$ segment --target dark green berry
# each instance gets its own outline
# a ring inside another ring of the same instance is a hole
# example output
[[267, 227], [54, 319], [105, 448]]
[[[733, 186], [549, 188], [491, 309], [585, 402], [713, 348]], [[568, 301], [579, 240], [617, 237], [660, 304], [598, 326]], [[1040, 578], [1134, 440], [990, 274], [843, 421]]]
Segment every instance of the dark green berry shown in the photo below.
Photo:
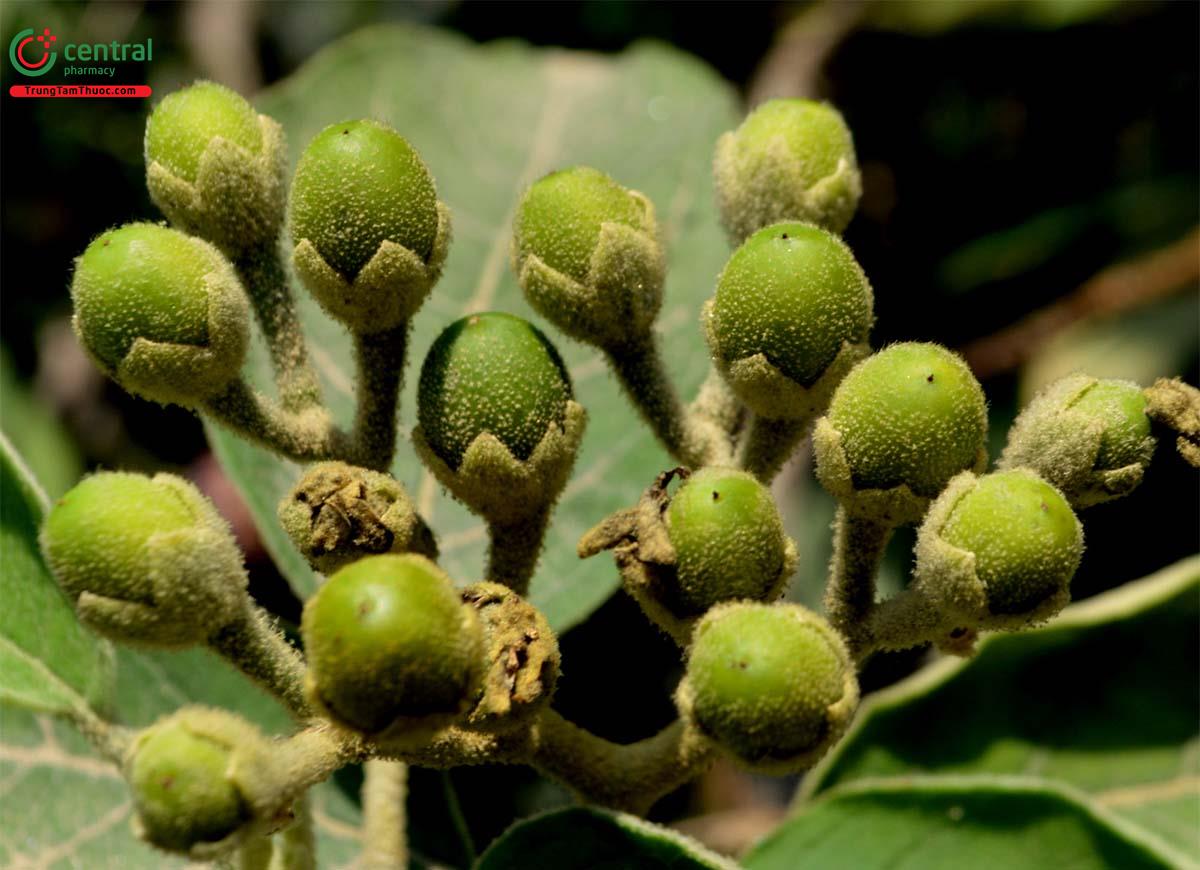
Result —
[[965, 363], [950, 351], [936, 344], [906, 343], [893, 345], [859, 363], [838, 386], [826, 417], [838, 435], [856, 487], [864, 489], [887, 489], [905, 484], [919, 496], [934, 497], [956, 473], [976, 466], [984, 448], [987, 423], [985, 399], [981, 387]]
[[196, 182], [202, 155], [215, 137], [220, 137], [253, 153], [259, 153], [263, 147], [263, 135], [258, 115], [250, 104], [236, 92], [210, 81], [201, 81], [167, 95], [153, 110], [147, 122], [144, 147], [147, 162], [157, 162], [174, 174], [190, 182]]
[[842, 734], [856, 705], [858, 693], [854, 667], [842, 641], [823, 619], [797, 605], [771, 605], [755, 603], [733, 603], [714, 608], [697, 627], [689, 653], [686, 673], [678, 698], [682, 711], [699, 729], [743, 762], [767, 769], [811, 764]]
[[1014, 615], [1028, 613], [1055, 596], [1063, 596], [1082, 556], [1082, 528], [1066, 499], [1056, 489], [1030, 471], [1000, 471], [980, 478], [972, 488], [958, 499], [939, 534], [946, 543], [974, 554], [975, 574], [984, 587], [989, 609], [993, 614]]
[[437, 196], [432, 176], [410, 143], [389, 126], [373, 120], [360, 120], [331, 125], [314, 137], [301, 156], [292, 185], [289, 209], [292, 239], [297, 244], [307, 239], [333, 269], [351, 282], [375, 254], [385, 239], [408, 249], [424, 262], [430, 258], [438, 231]]
[[787, 542], [779, 515], [769, 490], [752, 475], [732, 469], [706, 468], [693, 473], [672, 498], [666, 516], [669, 537], [676, 554], [676, 593], [679, 615], [696, 615], [704, 612], [719, 601], [734, 599], [765, 599], [780, 589], [786, 556]]
[[849, 249], [836, 235], [804, 223], [779, 223], [760, 230], [735, 251], [720, 276], [709, 316], [708, 332], [714, 356], [726, 365], [760, 353], [785, 376], [803, 386], [809, 386], [820, 377], [845, 344], [865, 342], [873, 322], [873, 299], [868, 280]]
[[387, 555], [366, 557], [336, 572], [305, 606], [301, 627], [309, 668], [310, 691], [333, 718], [361, 732], [376, 733], [398, 724], [402, 730], [445, 724], [466, 711], [476, 689], [482, 666], [482, 631], [473, 609], [463, 604], [450, 579], [431, 562], [420, 555]]
[[569, 377], [556, 349], [536, 327], [513, 315], [493, 312], [466, 316], [447, 327], [435, 341], [423, 364], [418, 387], [418, 418], [429, 447], [451, 468], [458, 468], [468, 447], [484, 432], [495, 436], [520, 461], [529, 457], [551, 427], [562, 427], [572, 392]]

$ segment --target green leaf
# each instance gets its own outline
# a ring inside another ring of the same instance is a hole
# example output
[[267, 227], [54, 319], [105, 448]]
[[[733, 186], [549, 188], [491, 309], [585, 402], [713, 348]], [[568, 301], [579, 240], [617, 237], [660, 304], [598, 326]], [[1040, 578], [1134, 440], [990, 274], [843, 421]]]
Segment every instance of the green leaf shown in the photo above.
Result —
[[629, 815], [593, 809], [571, 808], [550, 813], [517, 823], [493, 842], [475, 865], [475, 870], [527, 870], [534, 867], [561, 870], [697, 870], [736, 870], [737, 865], [709, 851], [683, 835]]
[[0, 433], [0, 626], [0, 703], [11, 703], [42, 711], [63, 713], [92, 706], [103, 708], [111, 702], [113, 666], [111, 646], [83, 628], [41, 558], [37, 537], [43, 515], [49, 505], [45, 494], [7, 438]]
[[[446, 32], [406, 26], [367, 29], [325, 48], [287, 81], [263, 94], [258, 106], [285, 125], [293, 158], [324, 125], [349, 118], [370, 116], [389, 122], [411, 141], [432, 169], [440, 196], [453, 210], [454, 238], [444, 276], [415, 321], [401, 415], [405, 437], [414, 423], [416, 373], [435, 336], [467, 311], [500, 310], [534, 319], [508, 267], [511, 215], [523, 188], [551, 169], [590, 163], [653, 198], [666, 234], [671, 266], [659, 328], [673, 375], [685, 396], [692, 396], [710, 365], [697, 317], [729, 252], [717, 221], [710, 179], [711, 156], [717, 136], [737, 123], [736, 101], [731, 88], [700, 62], [660, 44], [641, 44], [611, 58], [504, 42], [480, 46]], [[581, 621], [618, 587], [617, 571], [606, 557], [581, 561], [574, 555], [577, 538], [606, 514], [633, 503], [659, 472], [673, 464], [624, 400], [597, 351], [550, 331], [573, 375], [577, 398], [590, 411], [588, 430], [573, 479], [560, 502], [531, 595], [557, 631]], [[298, 477], [298, 468], [211, 425], [208, 434], [221, 461], [251, 507], [268, 550], [301, 597], [315, 590], [317, 579], [289, 543], [274, 514], [277, 502]], [[392, 473], [408, 487], [440, 540], [443, 566], [463, 584], [479, 578], [487, 539], [482, 523], [442, 493], [403, 438]], [[314, 360], [336, 418], [347, 424], [352, 418], [353, 372], [350, 337], [302, 293], [301, 310]], [[258, 347], [248, 366], [250, 380], [269, 390], [272, 379], [265, 354]]]
[[865, 780], [839, 789], [806, 808], [758, 844], [742, 861], [746, 870], [793, 870], [798, 867], [842, 867], [862, 870], [960, 870], [964, 867], [993, 868], [1019, 867], [1023, 870], [1111, 870], [1145, 870], [1176, 867], [1179, 860], [1145, 839], [1136, 829], [1093, 807], [1067, 789], [1028, 779], [1005, 777], [921, 777], [884, 781]]
[[72, 486], [84, 472], [84, 465], [76, 445], [52, 410], [35, 396], [26, 383], [21, 381], [6, 351], [0, 346], [0, 418], [3, 422], [4, 431], [51, 498], [56, 498]]
[[1200, 802], [1200, 723], [1195, 712], [1198, 689], [1196, 654], [1200, 639], [1200, 557], [1192, 557], [1143, 579], [1072, 606], [1048, 626], [1018, 634], [986, 636], [973, 660], [946, 659], [866, 701], [845, 740], [806, 778], [802, 799], [863, 778], [905, 778], [920, 774], [1002, 774], [1034, 776], [1066, 784], [1090, 796], [1094, 805], [1134, 822], [1184, 853], [1196, 855]]

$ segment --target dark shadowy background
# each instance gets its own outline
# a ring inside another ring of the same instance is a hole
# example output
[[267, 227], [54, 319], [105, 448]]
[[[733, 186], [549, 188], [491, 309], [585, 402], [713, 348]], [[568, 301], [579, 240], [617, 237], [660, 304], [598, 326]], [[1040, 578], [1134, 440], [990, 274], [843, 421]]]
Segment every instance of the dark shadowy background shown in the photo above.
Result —
[[[483, 42], [502, 37], [608, 52], [649, 36], [701, 56], [752, 99], [775, 94], [818, 96], [838, 104], [854, 133], [865, 182], [865, 199], [845, 236], [878, 289], [876, 345], [903, 338], [938, 341], [965, 352], [989, 394], [995, 453], [1017, 408], [1039, 384], [1076, 368], [1142, 381], [1176, 373], [1196, 383], [1200, 326], [1198, 3], [1047, 0], [813, 5], [801, 3], [644, 3], [610, 2], [231, 3], [3, 3], [0, 34], [43, 24], [88, 41], [155, 39], [155, 59], [147, 78], [159, 95], [198, 76], [214, 78], [249, 93], [290, 73], [320, 46], [362, 25], [401, 18], [436, 23]], [[172, 468], [191, 475], [216, 496], [240, 530], [254, 567], [255, 590], [287, 619], [299, 612], [263, 557], [232, 493], [207, 455], [200, 425], [189, 413], [134, 400], [98, 376], [76, 348], [67, 325], [71, 260], [100, 228], [157, 214], [145, 194], [140, 144], [147, 104], [130, 100], [15, 100], [6, 93], [15, 76], [5, 64], [2, 150], [3, 223], [0, 310], [0, 396], [3, 428], [33, 460], [49, 455], [61, 470], [49, 485], [60, 490], [90, 467]], [[623, 741], [644, 736], [673, 717], [674, 648], [654, 634], [631, 604], [619, 594], [588, 623], [563, 637], [566, 671], [556, 705], [604, 735]], [[1090, 595], [1196, 551], [1200, 514], [1196, 475], [1164, 444], [1136, 497], [1088, 512], [1089, 554], [1075, 583], [1076, 597]], [[410, 807], [426, 854], [462, 864], [462, 846], [447, 823], [446, 784], [455, 786], [477, 842], [484, 843], [521, 812], [563, 799], [560, 791], [524, 771], [415, 773], [413, 793], [433, 795]], [[698, 786], [664, 801], [656, 815], [666, 819], [748, 803], [776, 806], [780, 788], [719, 769]], [[800, 467], [778, 491], [791, 527], [804, 527], [806, 511], [830, 510]], [[864, 675], [867, 689], [890, 682], [919, 664], [920, 653], [881, 658]], [[912, 539], [902, 537], [893, 548], [890, 571], [901, 575]], [[615, 631], [624, 638], [603, 659], [587, 654]], [[809, 567], [825, 559], [818, 545]]]

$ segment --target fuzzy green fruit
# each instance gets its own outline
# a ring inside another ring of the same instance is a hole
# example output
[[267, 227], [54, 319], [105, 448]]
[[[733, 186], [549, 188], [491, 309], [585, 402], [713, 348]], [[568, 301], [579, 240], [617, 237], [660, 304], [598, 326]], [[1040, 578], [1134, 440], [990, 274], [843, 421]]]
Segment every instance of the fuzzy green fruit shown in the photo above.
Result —
[[409, 142], [388, 126], [373, 120], [356, 120], [328, 126], [309, 143], [300, 158], [292, 184], [289, 211], [292, 238], [297, 244], [307, 239], [330, 267], [348, 280], [353, 280], [387, 240], [411, 251], [422, 261], [430, 259], [438, 231], [438, 203], [433, 177]]
[[801, 99], [775, 99], [762, 104], [749, 115], [737, 131], [723, 135], [717, 144], [714, 173], [723, 223], [734, 241], [739, 243], [761, 228], [782, 220], [810, 221], [838, 234], [848, 225], [861, 195], [861, 180], [851, 134], [838, 110], [827, 104]]
[[873, 296], [868, 280], [848, 247], [832, 233], [804, 223], [779, 223], [763, 229], [751, 236], [731, 257], [719, 279], [707, 329], [713, 354], [724, 366], [760, 353], [785, 376], [803, 387], [810, 387], [837, 357], [844, 344], [865, 343], [873, 322]]
[[155, 846], [170, 851], [187, 852], [198, 844], [213, 843], [226, 839], [251, 820], [251, 811], [230, 775], [232, 747], [190, 728], [185, 720], [175, 718], [159, 723], [140, 737], [128, 768], [128, 776], [142, 837]]
[[751, 474], [731, 469], [704, 468], [691, 475], [672, 498], [666, 516], [669, 538], [677, 556], [674, 610], [681, 616], [701, 614], [720, 601], [734, 599], [767, 599], [780, 591], [786, 557], [786, 536], [770, 491]]
[[1055, 596], [1065, 596], [1082, 554], [1082, 529], [1068, 502], [1055, 488], [1030, 472], [1003, 471], [980, 477], [974, 487], [956, 502], [939, 534], [946, 543], [973, 554], [976, 575], [984, 587], [989, 611], [1002, 616], [1028, 613]]
[[201, 159], [213, 138], [220, 137], [255, 154], [262, 151], [264, 142], [258, 115], [250, 104], [236, 92], [213, 82], [201, 81], [191, 86], [169, 94], [155, 107], [147, 121], [144, 146], [147, 162], [157, 162], [181, 178], [193, 183], [197, 181]]
[[569, 377], [556, 349], [537, 328], [516, 316], [494, 312], [466, 316], [447, 327], [433, 344], [423, 364], [418, 387], [418, 419], [428, 445], [451, 469], [458, 467], [471, 443], [485, 433], [495, 436], [519, 461], [527, 459], [551, 428], [562, 428], [572, 391]]
[[686, 674], [677, 697], [683, 715], [743, 763], [764, 770], [794, 770], [811, 765], [843, 732], [858, 702], [858, 688], [853, 664], [841, 638], [819, 617], [796, 604], [774, 605], [741, 602], [717, 606], [698, 624], [689, 653]]
[[450, 579], [431, 562], [420, 555], [387, 555], [366, 557], [336, 572], [304, 608], [301, 630], [309, 666], [309, 693], [333, 718], [358, 731], [373, 734], [388, 731], [389, 737], [448, 724], [466, 711], [473, 701], [483, 665], [482, 631], [474, 609], [463, 604]]
[[956, 473], [977, 466], [984, 455], [987, 424], [986, 404], [982, 389], [966, 364], [952, 352], [936, 344], [904, 343], [892, 345], [858, 364], [844, 379], [834, 394], [826, 419], [837, 435], [856, 488], [865, 489], [888, 489], [904, 485], [920, 497], [934, 497]]
[[1102, 431], [1096, 462], [1097, 468], [1112, 469], [1146, 461], [1146, 444], [1151, 435], [1150, 421], [1146, 413], [1146, 398], [1141, 388], [1135, 383], [1116, 380], [1103, 380], [1096, 383], [1071, 405], [1072, 409], [1100, 422]]
[[131, 392], [155, 401], [193, 406], [216, 394], [238, 376], [249, 342], [249, 309], [242, 289], [227, 260], [210, 244], [154, 223], [134, 223], [100, 234], [77, 260], [71, 290], [75, 311], [74, 324], [81, 341], [98, 365]]
[[84, 479], [56, 502], [46, 518], [39, 541], [49, 567], [87, 625], [116, 640], [158, 646], [179, 646], [204, 642], [214, 632], [232, 621], [246, 604], [246, 579], [236, 543], [211, 504], [189, 483], [169, 475], [147, 476], [116, 472], [101, 472]]

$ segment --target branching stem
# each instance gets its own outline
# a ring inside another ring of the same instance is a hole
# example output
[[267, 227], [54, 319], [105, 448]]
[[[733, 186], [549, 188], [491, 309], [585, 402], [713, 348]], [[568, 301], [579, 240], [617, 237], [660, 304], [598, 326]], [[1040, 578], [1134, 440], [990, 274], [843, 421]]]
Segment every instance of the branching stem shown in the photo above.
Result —
[[366, 870], [405, 870], [408, 865], [407, 832], [406, 827], [407, 766], [404, 762], [372, 759], [364, 764], [364, 782], [362, 790], [364, 848], [361, 863]]
[[276, 837], [275, 853], [270, 870], [317, 870], [317, 852], [310, 798], [307, 793], [297, 799], [293, 805], [295, 817], [293, 823]]
[[357, 375], [356, 379], [357, 407], [352, 439], [358, 464], [384, 472], [390, 467], [395, 450], [397, 434], [397, 415], [405, 365], [409, 325], [407, 321], [392, 329], [374, 333], [354, 333], [354, 341]]
[[489, 539], [487, 579], [493, 582], [504, 584], [522, 596], [526, 595], [542, 549], [549, 516], [548, 510], [543, 510], [523, 520], [509, 524], [488, 524]]
[[775, 477], [796, 449], [797, 444], [807, 435], [811, 426], [812, 418], [772, 419], [756, 416], [752, 420], [739, 450], [738, 465], [768, 483]]
[[869, 631], [869, 622], [875, 606], [876, 585], [875, 578], [888, 543], [894, 530], [892, 525], [849, 512], [842, 506], [838, 507], [834, 529], [833, 551], [825, 597], [825, 608], [830, 623], [846, 638], [853, 648], [867, 644], [864, 634]]
[[271, 623], [267, 614], [255, 605], [249, 603], [238, 620], [224, 627], [210, 638], [209, 643], [213, 649], [240, 669], [250, 678], [277, 697], [298, 720], [306, 719], [313, 714], [303, 693], [305, 666], [302, 656]]
[[346, 435], [334, 425], [327, 411], [316, 405], [299, 411], [284, 410], [240, 379], [228, 386], [225, 392], [207, 401], [202, 408], [210, 416], [241, 435], [295, 461], [315, 461], [351, 455], [351, 445]]

